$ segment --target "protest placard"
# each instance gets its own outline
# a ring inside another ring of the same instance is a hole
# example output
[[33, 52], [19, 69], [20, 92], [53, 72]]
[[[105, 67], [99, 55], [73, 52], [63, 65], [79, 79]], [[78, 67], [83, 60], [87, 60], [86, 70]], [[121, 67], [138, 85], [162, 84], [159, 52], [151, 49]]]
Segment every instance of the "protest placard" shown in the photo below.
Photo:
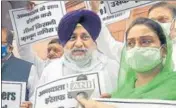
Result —
[[[109, 13], [109, 9], [106, 5], [106, 2], [105, 1], [101, 1], [100, 3], [99, 12], [96, 14], [99, 14], [100, 17], [103, 22], [103, 23], [108, 24], [118, 21], [120, 21], [120, 20], [128, 18], [130, 15], [130, 11], [125, 11], [112, 14]], [[85, 1], [86, 8], [90, 10], [91, 10], [91, 8], [90, 1]]]
[[[43, 85], [38, 87], [37, 86], [35, 97], [35, 101], [34, 108], [71, 108], [76, 106], [77, 105], [77, 101], [72, 97], [69, 95], [68, 94], [68, 87], [70, 83], [76, 81], [77, 77], [81, 74], [77, 74], [77, 75], [68, 76], [54, 81]], [[86, 75], [88, 80], [88, 81], [92, 81], [94, 82], [94, 86], [95, 88], [91, 97], [99, 97], [101, 93], [103, 88], [103, 84], [100, 83], [103, 83], [99, 81], [103, 80], [100, 77], [99, 72], [92, 72], [91, 73], [87, 73], [83, 74]]]
[[26, 84], [25, 82], [16, 82], [6, 81], [2, 81], [2, 90], [1, 94], [2, 104], [1, 108], [19, 108], [21, 104], [21, 102], [24, 102], [25, 100]]
[[132, 9], [137, 7], [149, 5], [150, 3], [150, 5], [156, 3], [156, 1], [130, 1], [126, 0], [124, 1], [108, 1], [104, 4], [108, 5], [106, 6], [109, 10], [110, 14], [112, 14], [123, 11]]
[[[131, 1], [125, 0], [127, 1], [102, 1], [100, 2], [99, 13], [98, 13], [100, 17], [105, 24], [110, 24], [124, 19], [129, 18], [130, 14], [130, 10], [138, 7], [145, 6], [157, 3], [157, 2], [161, 2], [159, 1]], [[89, 9], [91, 9], [90, 2], [86, 1], [85, 0], [86, 7]]]
[[150, 100], [142, 99], [144, 100], [139, 99], [141, 100], [137, 99], [94, 99], [100, 102], [102, 102], [106, 104], [112, 105], [118, 108], [176, 108], [176, 103], [175, 101], [159, 100]]
[[54, 1], [50, 2], [44, 2], [34, 7], [31, 11], [24, 8], [16, 9], [14, 9], [9, 11], [12, 23], [16, 38], [18, 42], [19, 46], [32, 43], [49, 37], [56, 36], [57, 34], [57, 28], [60, 20], [63, 16], [65, 13], [65, 6], [64, 1]]

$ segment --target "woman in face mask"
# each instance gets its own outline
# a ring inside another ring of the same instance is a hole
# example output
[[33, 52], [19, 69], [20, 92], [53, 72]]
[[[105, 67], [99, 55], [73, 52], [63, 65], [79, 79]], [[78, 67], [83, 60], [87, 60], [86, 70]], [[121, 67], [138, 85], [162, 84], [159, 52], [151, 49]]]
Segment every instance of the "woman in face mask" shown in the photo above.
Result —
[[173, 73], [173, 68], [171, 56], [172, 52], [172, 44], [170, 40], [166, 39], [166, 35], [163, 30], [161, 26], [156, 22], [150, 19], [144, 18], [138, 18], [131, 24], [127, 30], [126, 35], [126, 45], [123, 50], [122, 54], [120, 71], [118, 83], [118, 90], [117, 90], [113, 93], [112, 94], [112, 98], [120, 98], [151, 99], [157, 99], [176, 100], [176, 74], [174, 71]]
[[[101, 97], [109, 98], [110, 97], [115, 98], [140, 99], [151, 99], [172, 100], [176, 100], [176, 72], [173, 71], [173, 66], [171, 54], [172, 54], [172, 43], [170, 39], [168, 37], [166, 40], [166, 34], [163, 30], [159, 23], [156, 22], [150, 19], [144, 18], [138, 18], [131, 24], [127, 30], [126, 35], [126, 45], [123, 49], [122, 54], [120, 72], [118, 82], [118, 90], [115, 90], [111, 95], [107, 94], [105, 94]], [[103, 103], [91, 100], [87, 100], [83, 98], [77, 97], [77, 101], [82, 104], [85, 108], [115, 108], [115, 106], [111, 106]]]

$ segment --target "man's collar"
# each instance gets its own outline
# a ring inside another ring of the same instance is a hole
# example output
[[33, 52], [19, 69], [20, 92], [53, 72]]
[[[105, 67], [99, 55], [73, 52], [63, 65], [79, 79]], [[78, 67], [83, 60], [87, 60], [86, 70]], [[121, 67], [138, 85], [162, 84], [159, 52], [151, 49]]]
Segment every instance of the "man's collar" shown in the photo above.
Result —
[[10, 57], [14, 55], [11, 53], [9, 54], [4, 58], [1, 60], [2, 62], [3, 63], [7, 61], [7, 59], [8, 61]]

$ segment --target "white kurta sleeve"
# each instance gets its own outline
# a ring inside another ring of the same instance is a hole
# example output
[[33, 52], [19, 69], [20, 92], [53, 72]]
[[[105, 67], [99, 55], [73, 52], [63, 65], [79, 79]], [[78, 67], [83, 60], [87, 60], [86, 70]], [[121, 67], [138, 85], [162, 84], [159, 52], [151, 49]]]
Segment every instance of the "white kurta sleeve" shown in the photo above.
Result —
[[109, 31], [107, 27], [103, 24], [102, 23], [102, 28], [99, 36], [97, 40], [96, 39], [98, 49], [102, 52], [107, 56], [112, 59], [117, 60], [115, 61], [120, 62], [121, 54], [124, 44], [121, 42], [116, 41], [112, 36]]
[[[49, 79], [48, 72], [49, 72], [53, 72], [49, 70], [51, 70], [47, 65], [45, 69], [44, 67], [44, 69], [41, 76], [37, 82], [36, 85], [35, 90], [33, 94], [30, 99], [30, 100], [34, 105], [36, 91], [36, 88], [40, 86], [45, 84], [45, 83], [49, 82], [48, 77]], [[52, 74], [54, 73], [50, 73]], [[48, 68], [49, 68], [49, 69], [48, 70]]]
[[[30, 96], [29, 100], [34, 104], [35, 100], [36, 88], [40, 86], [41, 85], [45, 84], [46, 80], [45, 78], [47, 78], [47, 69], [48, 68], [44, 69], [40, 78], [38, 78], [38, 81], [32, 81], [32, 79], [36, 80], [36, 78], [32, 78], [33, 75], [34, 77], [34, 72], [31, 74], [29, 75], [31, 76], [29, 80], [32, 82], [30, 83], [35, 83], [34, 86], [35, 84], [35, 88], [33, 88], [33, 91]], [[30, 85], [29, 84], [29, 86], [30, 86]]]
[[29, 100], [31, 100], [31, 98], [34, 93], [36, 86], [37, 82], [38, 84], [39, 78], [37, 74], [36, 67], [33, 65], [32, 65], [29, 76], [28, 80], [27, 89], [29, 89]]
[[[23, 59], [29, 62], [34, 63], [35, 62], [35, 56], [32, 51], [32, 45], [25, 45], [23, 46], [18, 46], [19, 53], [22, 59]], [[36, 64], [34, 64], [34, 65], [35, 65]]]
[[[41, 78], [39, 78], [38, 81], [36, 81], [30, 82], [33, 83], [35, 82], [35, 88], [31, 88], [33, 89], [33, 91], [30, 95], [29, 101], [32, 102], [32, 106], [34, 106], [32, 108], [34, 107], [35, 101], [36, 90], [39, 85], [42, 84]], [[32, 78], [31, 76], [30, 81], [34, 78]], [[43, 77], [42, 78], [43, 80]], [[35, 77], [34, 79], [35, 80]], [[29, 84], [29, 86], [30, 86], [30, 85]]]
[[18, 46], [19, 53], [22, 59], [32, 63], [36, 66], [37, 72], [40, 79], [43, 70], [45, 66], [45, 64], [46, 62], [38, 57], [37, 55], [33, 53], [32, 46], [30, 45], [26, 45], [22, 46]]

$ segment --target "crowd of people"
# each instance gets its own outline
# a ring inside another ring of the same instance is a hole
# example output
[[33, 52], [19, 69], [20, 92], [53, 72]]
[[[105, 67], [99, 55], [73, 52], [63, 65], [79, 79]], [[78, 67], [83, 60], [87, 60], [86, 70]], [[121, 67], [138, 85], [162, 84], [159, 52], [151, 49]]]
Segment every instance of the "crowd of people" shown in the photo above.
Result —
[[[2, 53], [1, 51], [2, 73], [1, 71], [3, 81], [21, 81], [27, 83], [26, 92], [26, 102], [22, 102], [21, 108], [31, 108], [34, 101], [35, 89], [36, 87], [69, 75], [78, 74], [96, 71], [100, 71], [101, 76], [105, 78], [104, 84], [106, 89], [102, 90], [101, 98], [111, 98], [134, 99], [149, 99], [172, 100], [176, 100], [176, 86], [172, 86], [176, 84], [176, 34], [175, 26], [176, 12], [176, 6], [166, 2], [160, 2], [155, 4], [149, 9], [148, 18], [141, 17], [134, 20], [126, 30], [124, 43], [119, 42], [114, 39], [105, 25], [101, 20], [97, 13], [99, 8], [99, 1], [91, 1], [92, 10], [77, 10], [67, 13], [61, 20], [58, 26], [58, 37], [51, 40], [48, 45], [47, 54], [47, 60], [41, 60], [31, 52], [31, 48], [23, 47], [19, 48], [19, 52], [22, 59], [17, 58], [12, 54], [13, 48], [12, 43], [13, 39], [13, 35], [10, 30], [6, 25], [2, 25], [2, 36], [1, 45]], [[81, 97], [77, 97], [76, 100], [86, 108], [115, 108], [115, 106], [108, 105], [90, 99], [88, 100]], [[30, 8], [34, 6], [34, 4], [30, 2], [29, 7]], [[107, 45], [107, 47], [102, 47], [101, 44]]]

